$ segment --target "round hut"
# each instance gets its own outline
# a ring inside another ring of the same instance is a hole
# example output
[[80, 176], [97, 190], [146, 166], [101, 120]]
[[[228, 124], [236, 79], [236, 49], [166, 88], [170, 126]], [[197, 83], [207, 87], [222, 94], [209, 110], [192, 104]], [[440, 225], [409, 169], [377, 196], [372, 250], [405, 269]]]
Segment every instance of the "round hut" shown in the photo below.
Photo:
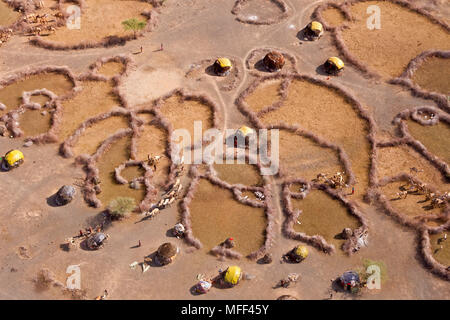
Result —
[[74, 198], [76, 193], [76, 189], [72, 186], [68, 185], [65, 185], [58, 190], [55, 200], [56, 204], [60, 206], [65, 205], [71, 202]]
[[237, 266], [229, 266], [223, 274], [223, 283], [227, 286], [231, 287], [237, 285], [241, 279], [242, 275], [241, 268]]
[[225, 58], [221, 57], [216, 60], [213, 65], [214, 72], [219, 76], [225, 76], [229, 74], [232, 68], [232, 64], [230, 60], [227, 58]]
[[266, 69], [271, 72], [280, 71], [283, 67], [285, 64], [285, 60], [284, 55], [276, 51], [272, 51], [267, 54], [266, 55], [263, 60], [263, 63]]
[[323, 34], [323, 26], [320, 22], [316, 21], [313, 21], [309, 23], [305, 29], [305, 34], [306, 38], [312, 41], [318, 40]]
[[291, 251], [288, 255], [291, 261], [298, 263], [304, 260], [309, 254], [309, 252], [306, 246], [300, 245], [291, 250]]
[[18, 150], [9, 150], [11, 151], [7, 152], [2, 160], [1, 165], [3, 170], [10, 170], [15, 168], [21, 165], [24, 161], [24, 156], [22, 152]]
[[100, 232], [97, 232], [89, 237], [87, 240], [87, 245], [89, 249], [95, 250], [101, 248], [103, 244], [107, 237], [104, 233]]
[[255, 138], [255, 131], [251, 128], [248, 127], [244, 125], [245, 126], [243, 126], [237, 130], [234, 136], [234, 146], [237, 147], [242, 148], [240, 147], [245, 147], [248, 145], [251, 138]]
[[344, 63], [340, 58], [336, 57], [330, 57], [324, 64], [324, 68], [325, 70], [328, 74], [337, 75], [343, 71], [344, 67]]
[[166, 265], [172, 263], [179, 251], [178, 247], [171, 243], [168, 242], [163, 244], [158, 248], [157, 252], [156, 257], [161, 265]]
[[360, 285], [360, 278], [358, 273], [354, 271], [346, 271], [340, 276], [339, 280], [341, 285], [344, 289], [353, 293], [359, 291]]

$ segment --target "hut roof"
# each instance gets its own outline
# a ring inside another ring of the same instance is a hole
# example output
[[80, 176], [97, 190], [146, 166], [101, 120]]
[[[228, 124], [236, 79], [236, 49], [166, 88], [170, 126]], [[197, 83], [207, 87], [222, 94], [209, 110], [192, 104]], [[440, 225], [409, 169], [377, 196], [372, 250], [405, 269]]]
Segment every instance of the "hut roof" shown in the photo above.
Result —
[[241, 126], [243, 127], [239, 128], [238, 132], [239, 132], [245, 137], [253, 133], [254, 132], [253, 129], [250, 128], [246, 126]]
[[218, 58], [216, 61], [220, 66], [221, 67], [223, 68], [232, 67], [232, 65], [231, 61], [227, 58], [220, 57], [222, 58]]
[[168, 242], [163, 244], [158, 248], [157, 254], [165, 258], [171, 258], [176, 255], [178, 251], [178, 247], [174, 245], [171, 243]]
[[313, 31], [316, 31], [321, 32], [323, 29], [323, 27], [321, 23], [317, 21], [312, 21], [310, 25], [310, 29]]
[[336, 57], [331, 57], [327, 60], [330, 62], [335, 65], [338, 69], [342, 69], [344, 67], [344, 63], [340, 58]]
[[283, 67], [285, 63], [284, 55], [276, 51], [272, 51], [265, 55], [264, 60], [263, 60], [266, 66], [273, 69], [279, 69]]

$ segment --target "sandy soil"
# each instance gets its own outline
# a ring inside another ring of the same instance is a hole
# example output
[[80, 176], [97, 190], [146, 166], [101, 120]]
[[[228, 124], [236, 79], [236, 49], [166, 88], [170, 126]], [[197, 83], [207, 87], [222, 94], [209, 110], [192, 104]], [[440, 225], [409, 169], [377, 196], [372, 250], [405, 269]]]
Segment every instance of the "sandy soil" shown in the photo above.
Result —
[[330, 149], [323, 148], [317, 145], [309, 139], [303, 137], [283, 130], [280, 130], [280, 161], [283, 172], [287, 178], [303, 178], [309, 180], [315, 179], [318, 173], [334, 174], [335, 173], [343, 170], [336, 153]]
[[327, 24], [333, 27], [342, 25], [343, 23], [347, 21], [345, 17], [341, 11], [339, 9], [335, 8], [328, 8], [322, 12], [322, 15]]
[[0, 2], [0, 26], [6, 26], [10, 25], [16, 21], [19, 17], [20, 16], [18, 12], [13, 11], [5, 2], [1, 1]]
[[388, 177], [395, 176], [403, 172], [409, 173], [411, 167], [415, 167], [424, 171], [416, 174], [417, 178], [418, 178], [425, 183], [429, 183], [441, 190], [445, 190], [449, 187], [443, 180], [441, 173], [433, 166], [416, 152], [409, 147], [405, 146], [400, 146], [398, 147], [378, 148], [378, 173], [380, 177]]
[[348, 212], [347, 208], [337, 201], [332, 199], [331, 197], [322, 191], [314, 190], [308, 194], [306, 198], [302, 200], [292, 199], [293, 209], [303, 210], [298, 219], [301, 224], [295, 223], [294, 228], [296, 231], [305, 233], [310, 236], [317, 235], [323, 236], [327, 242], [334, 245], [337, 252], [344, 254], [341, 248], [345, 240], [338, 238], [344, 228], [356, 229], [360, 226], [357, 219]]
[[[362, 203], [361, 198], [368, 171], [367, 125], [340, 96], [327, 89], [304, 83], [293, 83], [287, 100], [279, 111], [270, 113], [262, 119], [296, 123], [343, 147], [349, 155], [358, 181], [355, 200], [361, 205], [369, 223], [370, 245], [349, 258], [341, 254], [327, 255], [310, 248], [310, 256], [301, 265], [278, 263], [282, 255], [299, 243], [283, 237], [280, 231], [284, 216], [279, 204], [279, 181], [273, 181], [275, 214], [275, 240], [270, 252], [275, 256], [273, 264], [261, 265], [247, 259], [219, 261], [206, 252], [229, 236], [235, 237], [238, 251], [246, 255], [263, 244], [266, 220], [263, 210], [245, 206], [233, 199], [229, 191], [215, 187], [203, 179], [191, 205], [194, 233], [204, 245], [203, 250], [194, 250], [167, 232], [180, 220], [177, 203], [144, 222], [135, 213], [127, 220], [114, 223], [105, 230], [111, 236], [104, 248], [98, 251], [88, 251], [78, 248], [65, 252], [60, 247], [66, 238], [78, 234], [80, 229], [93, 224], [102, 210], [87, 207], [79, 193], [69, 206], [54, 207], [47, 200], [64, 184], [81, 185], [85, 176], [80, 167], [73, 166], [73, 160], [58, 156], [58, 144], [24, 148], [26, 163], [17, 170], [0, 174], [3, 183], [12, 187], [2, 190], [0, 230], [0, 299], [72, 299], [57, 288], [38, 290], [31, 280], [45, 267], [51, 270], [58, 281], [65, 283], [67, 265], [79, 264], [82, 271], [82, 289], [86, 291], [86, 298], [91, 299], [108, 289], [111, 299], [275, 299], [283, 294], [291, 294], [301, 299], [329, 299], [330, 281], [346, 270], [361, 268], [365, 259], [381, 261], [387, 266], [388, 279], [380, 291], [365, 291], [359, 299], [447, 299], [450, 293], [449, 283], [427, 271], [417, 254], [417, 233], [403, 227], [375, 207]], [[244, 69], [242, 83], [226, 93], [211, 82], [184, 77], [192, 63], [220, 55], [229, 55], [244, 60], [252, 50], [263, 47], [285, 48], [297, 58], [301, 73], [322, 77], [316, 68], [329, 56], [338, 54], [327, 32], [318, 42], [298, 44], [297, 32], [308, 23], [315, 4], [305, 0], [292, 2], [292, 17], [273, 26], [253, 26], [239, 23], [223, 4], [204, 0], [169, 1], [162, 9], [160, 24], [156, 31], [124, 46], [72, 52], [53, 52], [29, 46], [22, 37], [15, 37], [0, 49], [0, 79], [12, 75], [26, 66], [67, 65], [77, 73], [85, 72], [96, 59], [119, 54], [130, 54], [136, 62], [136, 69], [128, 71], [121, 90], [133, 106], [148, 105], [153, 100], [179, 87], [208, 94], [221, 108], [221, 124], [231, 129], [249, 122], [236, 108], [234, 100], [255, 79]], [[383, 137], [395, 136], [395, 126], [391, 123], [393, 116], [407, 107], [433, 103], [413, 96], [399, 87], [373, 83], [348, 66], [342, 76], [330, 79], [348, 88], [374, 115], [378, 126], [386, 130]], [[300, 137], [281, 134], [281, 161], [290, 176], [311, 178], [320, 171], [337, 171], [340, 165], [335, 154]], [[319, 233], [340, 245], [334, 237], [345, 226], [356, 227], [353, 220], [339, 204], [318, 192], [318, 202], [314, 192], [297, 204], [305, 208], [302, 224], [311, 233]], [[62, 137], [71, 134], [84, 119], [109, 110], [118, 103], [110, 94], [111, 84], [100, 82], [82, 82], [83, 90], [74, 98], [64, 103], [64, 120]], [[380, 148], [378, 177], [395, 175], [414, 166], [423, 169], [418, 178], [443, 190], [448, 190], [448, 183], [443, 182], [441, 174], [427, 161], [408, 147]], [[113, 169], [129, 158], [129, 137], [115, 143], [99, 162], [103, 192], [98, 196], [105, 204], [118, 195], [142, 199], [144, 190], [135, 191], [124, 185], [117, 185], [112, 178]], [[215, 275], [232, 263], [240, 265], [244, 271], [256, 276], [254, 280], [244, 281], [231, 290], [212, 289], [207, 295], [194, 296], [188, 291], [197, 281], [197, 274]], [[204, 129], [212, 125], [210, 108], [194, 102], [182, 103], [171, 97], [160, 109], [176, 128], [185, 127], [191, 131], [193, 120], [202, 120]], [[380, 64], [384, 68], [383, 54], [395, 55], [400, 49], [399, 62], [386, 67], [386, 74], [395, 73], [414, 56], [411, 37], [381, 30], [377, 42]], [[16, 106], [22, 91], [40, 88], [44, 84], [50, 90], [65, 92], [72, 86], [51, 76], [34, 77], [0, 91], [0, 102]], [[166, 241], [174, 242], [182, 250], [174, 263], [164, 267], [153, 267], [144, 275], [140, 268], [130, 269], [129, 263], [140, 261]], [[437, 28], [401, 9], [391, 13], [398, 14], [402, 32], [426, 36], [421, 47], [429, 42], [448, 43]], [[97, 144], [127, 123], [117, 117], [97, 124], [85, 133], [75, 148], [76, 153], [92, 152]], [[146, 123], [139, 141], [138, 160], [144, 160], [148, 153], [162, 154], [165, 149], [166, 132]], [[252, 94], [246, 101], [257, 112], [278, 99], [276, 82]], [[251, 170], [224, 167], [217, 170], [224, 180], [252, 183], [257, 180]], [[291, 272], [301, 273], [300, 285], [286, 289], [272, 289], [276, 282]], [[0, 151], [21, 148], [24, 139], [0, 138]], [[394, 204], [414, 212], [419, 205], [413, 196]], [[167, 163], [164, 159], [157, 170], [158, 181], [165, 182]], [[434, 255], [448, 265], [448, 245]], [[101, 72], [112, 74], [120, 70], [119, 66], [107, 64]], [[122, 172], [128, 179], [141, 173], [135, 167]], [[108, 32], [121, 32], [120, 19], [116, 27], [105, 24]], [[368, 36], [363, 31], [358, 45], [362, 48]], [[333, 299], [348, 299], [345, 295], [335, 293]], [[442, 133], [433, 133], [434, 139], [444, 139]], [[219, 32], [229, 36], [216, 42]], [[441, 75], [437, 85], [446, 84]], [[61, 29], [54, 37], [62, 36], [65, 30]], [[185, 187], [190, 178], [184, 177], [182, 182]], [[136, 248], [137, 241], [142, 240], [142, 247]], [[437, 239], [432, 235], [433, 250]], [[142, 116], [149, 123], [152, 116]], [[97, 33], [82, 29], [81, 33]], [[385, 35], [396, 36], [394, 41]], [[136, 54], [142, 45], [143, 53]], [[370, 50], [360, 49], [363, 55]], [[164, 51], [158, 50], [164, 42]]]
[[112, 117], [96, 123], [91, 127], [86, 129], [83, 134], [79, 139], [77, 143], [73, 149], [75, 155], [88, 154], [93, 154], [104, 140], [119, 130], [124, 128], [128, 128], [129, 124], [128, 118], [116, 116], [118, 117]]
[[76, 130], [83, 121], [95, 116], [109, 111], [115, 107], [119, 106], [117, 99], [112, 93], [113, 86], [110, 82], [90, 81], [85, 81], [81, 83], [82, 89], [74, 98], [63, 102], [63, 119], [59, 135], [60, 141], [64, 141], [68, 137]]
[[[179, 129], [186, 129], [190, 133], [191, 143], [195, 143], [201, 140], [203, 137], [194, 137], [194, 121], [201, 121], [203, 132], [213, 126], [213, 113], [210, 107], [195, 101], [182, 101], [181, 96], [176, 95], [166, 99], [160, 109], [165, 118], [172, 124], [174, 130]], [[183, 144], [186, 146], [189, 144]]]
[[263, 209], [255, 208], [241, 204], [233, 198], [232, 192], [213, 185], [206, 180], [201, 180], [196, 191], [196, 195], [190, 206], [192, 226], [194, 235], [201, 241], [207, 251], [219, 244], [229, 237], [234, 238], [236, 245], [234, 249], [244, 255], [247, 255], [254, 251], [258, 250], [263, 243], [265, 226], [266, 221]]
[[304, 128], [313, 132], [321, 137], [342, 147], [349, 157], [356, 176], [357, 182], [354, 193], [361, 197], [366, 189], [368, 181], [369, 153], [370, 146], [366, 138], [367, 133], [367, 124], [358, 115], [350, 104], [339, 94], [333, 90], [314, 84], [304, 81], [295, 80], [290, 86], [287, 99], [281, 108], [266, 114], [261, 118], [264, 123], [269, 124], [286, 123], [292, 125], [297, 124]]
[[145, 194], [145, 190], [144, 186], [141, 190], [136, 190], [129, 187], [129, 185], [121, 185], [116, 182], [114, 176], [114, 169], [129, 159], [130, 138], [124, 137], [113, 144], [111, 148], [102, 156], [98, 162], [99, 173], [101, 182], [100, 185], [102, 192], [97, 196], [105, 207], [114, 199], [118, 197], [133, 197], [136, 201], [136, 205], [143, 200]]
[[247, 164], [215, 164], [214, 169], [217, 173], [218, 178], [231, 184], [242, 184], [248, 186], [262, 186], [263, 182], [261, 177], [256, 166], [251, 165]]
[[449, 240], [444, 240], [444, 233], [447, 233], [447, 237], [449, 232], [447, 231], [433, 235], [431, 235], [431, 243], [434, 256], [437, 260], [438, 261], [444, 265], [449, 266], [450, 266], [450, 245], [448, 241]]
[[117, 75], [123, 72], [125, 68], [123, 64], [119, 62], [112, 61], [104, 64], [97, 70], [97, 73], [110, 77]]
[[32, 90], [45, 88], [51, 91], [57, 95], [61, 95], [69, 92], [73, 85], [64, 75], [54, 74], [50, 73], [48, 74], [41, 74], [35, 75], [14, 83], [0, 90], [0, 101], [7, 107], [5, 111], [0, 111], [0, 116], [4, 113], [17, 108], [22, 102], [21, 98], [24, 91], [32, 91]]
[[409, 217], [416, 217], [429, 215], [434, 214], [438, 215], [442, 212], [442, 208], [435, 208], [431, 209], [429, 208], [430, 202], [425, 200], [425, 196], [417, 194], [408, 194], [407, 199], [400, 199], [395, 195], [402, 190], [400, 186], [404, 186], [407, 182], [396, 182], [387, 185], [381, 188], [382, 191], [390, 201], [390, 204], [397, 210], [403, 214]]
[[51, 121], [51, 113], [48, 112], [43, 115], [41, 110], [26, 110], [19, 118], [19, 122], [24, 132], [24, 136], [29, 137], [38, 135], [46, 132], [50, 129]]
[[[45, 39], [65, 44], [77, 44], [82, 42], [91, 41], [97, 42], [108, 36], [122, 36], [132, 34], [134, 31], [125, 31], [121, 23], [126, 20], [133, 18], [137, 18], [141, 21], [145, 21], [145, 17], [140, 14], [144, 11], [151, 9], [151, 5], [141, 1], [125, 0], [87, 0], [85, 9], [81, 16], [81, 29], [71, 29], [64, 27], [58, 29], [55, 34], [50, 35]], [[67, 8], [67, 4], [63, 9]]]
[[[153, 156], [157, 155], [161, 156], [166, 155], [166, 147], [168, 136], [165, 130], [154, 125], [149, 125], [151, 117], [147, 117], [145, 121], [148, 124], [145, 124], [142, 130], [140, 138], [139, 137], [137, 147], [138, 151], [137, 156], [137, 160], [147, 160], [147, 155], [151, 155]], [[165, 157], [160, 160], [160, 161], [152, 180], [156, 185], [165, 185], [170, 164], [168, 159]], [[141, 114], [140, 117], [144, 117]]]
[[436, 125], [432, 126], [423, 126], [414, 121], [410, 120], [408, 123], [408, 130], [412, 136], [426, 146], [429, 151], [443, 160], [448, 163], [450, 163], [450, 144], [448, 143], [448, 139], [450, 136], [450, 126], [444, 122], [441, 122]]
[[262, 3], [257, 0], [250, 0], [245, 3], [242, 7], [241, 11], [239, 12], [239, 16], [256, 21], [265, 21], [269, 19], [273, 19], [279, 16], [283, 13], [279, 6], [271, 1], [269, 1]]
[[447, 75], [450, 74], [450, 59], [446, 59], [435, 57], [426, 60], [416, 71], [413, 75], [412, 80], [415, 83], [425, 90], [428, 91], [433, 91], [445, 94], [450, 94], [450, 81]]
[[[435, 24], [425, 17], [395, 4], [390, 3], [386, 1], [369, 1], [355, 4], [351, 6], [351, 12], [358, 20], [353, 23], [349, 23], [349, 28], [344, 30], [342, 34], [346, 45], [355, 56], [362, 61], [385, 77], [395, 77], [401, 74], [411, 59], [412, 59], [424, 51], [433, 49], [450, 50], [450, 34], [442, 27]], [[380, 7], [381, 13], [381, 29], [368, 30], [366, 23], [367, 15], [366, 10], [369, 5], [376, 5]]]
[[281, 80], [275, 80], [273, 81], [269, 81], [265, 82], [247, 97], [245, 101], [252, 111], [258, 112], [270, 106], [274, 103], [280, 100], [281, 96], [280, 97], [279, 89], [281, 84]]

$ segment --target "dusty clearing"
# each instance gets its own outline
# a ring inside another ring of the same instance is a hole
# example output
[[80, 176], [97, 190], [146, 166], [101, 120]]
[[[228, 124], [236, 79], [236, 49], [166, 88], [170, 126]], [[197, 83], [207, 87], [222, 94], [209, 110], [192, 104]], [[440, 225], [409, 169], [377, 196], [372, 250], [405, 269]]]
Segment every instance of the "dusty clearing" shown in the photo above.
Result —
[[[450, 34], [442, 27], [435, 24], [426, 17], [405, 8], [399, 5], [384, 1], [369, 1], [351, 5], [351, 13], [358, 19], [353, 23], [349, 23], [349, 28], [341, 31], [346, 45], [352, 54], [385, 77], [395, 77], [400, 75], [404, 71], [410, 60], [427, 50], [450, 50]], [[368, 30], [366, 20], [370, 16], [366, 14], [367, 7], [371, 5], [376, 5], [380, 7], [381, 13], [381, 29]]]
[[[133, 34], [133, 31], [125, 31], [121, 23], [126, 20], [133, 18], [137, 18], [141, 21], [145, 21], [145, 17], [142, 16], [141, 13], [152, 8], [149, 4], [140, 1], [126, 0], [87, 0], [85, 8], [81, 16], [81, 25], [80, 29], [71, 29], [64, 27], [57, 29], [57, 32], [44, 38], [48, 40], [67, 45], [72, 45], [84, 42], [98, 42], [109, 36], [121, 36]], [[69, 4], [63, 7], [65, 11]]]
[[429, 91], [433, 91], [445, 94], [450, 94], [450, 80], [448, 76], [450, 73], [450, 59], [438, 58], [439, 57], [435, 57], [425, 60], [424, 62], [415, 72], [411, 80], [425, 90]]
[[[425, 90], [440, 93], [415, 95], [405, 88], [369, 78], [346, 61], [345, 71], [337, 77], [325, 75], [320, 67], [328, 57], [340, 54], [329, 29], [318, 41], [299, 40], [300, 32], [310, 21], [314, 10], [323, 3], [306, 0], [288, 1], [288, 16], [279, 20], [282, 10], [272, 1], [245, 1], [240, 12], [231, 13], [234, 2], [201, 0], [167, 1], [151, 17], [156, 28], [132, 41], [115, 45], [116, 36], [131, 36], [133, 32], [123, 30], [122, 21], [133, 17], [146, 20], [141, 13], [153, 6], [138, 0], [87, 0], [79, 31], [60, 27], [55, 34], [40, 37], [60, 45], [94, 44], [109, 37], [112, 47], [56, 51], [32, 46], [19, 29], [0, 49], [0, 82], [16, 76], [16, 80], [0, 90], [0, 157], [13, 148], [22, 150], [26, 161], [17, 169], [0, 173], [2, 184], [0, 231], [0, 299], [93, 299], [107, 289], [111, 299], [274, 299], [287, 293], [302, 299], [330, 299], [330, 281], [347, 270], [361, 270], [364, 260], [383, 261], [389, 276], [378, 291], [365, 289], [354, 299], [447, 299], [450, 295], [448, 283], [449, 240], [440, 240], [448, 230], [448, 207], [432, 209], [425, 195], [409, 194], [406, 199], [394, 199], [409, 178], [383, 185], [383, 179], [405, 173], [444, 193], [450, 186], [445, 178], [447, 167], [434, 163], [436, 157], [450, 164], [450, 129], [443, 118], [448, 109], [442, 94], [449, 93], [449, 59], [431, 58], [418, 67], [411, 80]], [[330, 7], [321, 13], [330, 26], [350, 25], [348, 29], [338, 28], [350, 53], [386, 79], [399, 76], [410, 61], [426, 50], [450, 50], [449, 33], [433, 21], [389, 1], [367, 1], [349, 6], [356, 21], [347, 21], [339, 10]], [[280, 127], [279, 156], [280, 174], [263, 177], [257, 166], [232, 164], [192, 165], [176, 166], [169, 157], [175, 146], [169, 132], [182, 128], [191, 135], [191, 141], [178, 141], [187, 150], [202, 137], [193, 135], [195, 121], [201, 122], [203, 132], [213, 127], [221, 131], [246, 125], [254, 129]], [[207, 295], [193, 296], [190, 290], [200, 273], [212, 277], [232, 263], [256, 278], [224, 291], [214, 287]], [[420, 106], [439, 107], [440, 123], [425, 127], [407, 117], [404, 121], [410, 134], [431, 153], [430, 160], [404, 143], [394, 116]], [[280, 263], [284, 254], [295, 246], [306, 242], [298, 233], [321, 236], [337, 250], [329, 255], [308, 243], [309, 257], [300, 264]], [[66, 247], [65, 239], [78, 235], [81, 229], [102, 225], [109, 238], [103, 248], [92, 252], [79, 245]], [[174, 263], [160, 268], [151, 263], [147, 272], [129, 265], [155, 252], [163, 242], [171, 242], [181, 249]], [[110, 222], [104, 210], [117, 197], [133, 197], [138, 207], [125, 220]], [[345, 241], [338, 235], [346, 228], [365, 230], [367, 225], [368, 245], [345, 252], [340, 248]], [[82, 292], [63, 292], [67, 266], [79, 264], [82, 271]], [[273, 48], [285, 54], [286, 64], [281, 72], [266, 72], [260, 61]], [[231, 236], [235, 241], [234, 251], [243, 255], [240, 259], [212, 256], [209, 251]], [[235, 67], [230, 76], [215, 77], [208, 67], [218, 56], [228, 57]], [[76, 188], [75, 200], [64, 206], [55, 205], [55, 192], [68, 183]], [[366, 29], [367, 8], [370, 4], [381, 7], [381, 30]], [[44, 93], [29, 98], [33, 103], [23, 109], [22, 93], [45, 88], [58, 95], [52, 106]], [[292, 272], [300, 273], [301, 285], [273, 290], [275, 283]], [[327, 180], [315, 179], [320, 172], [330, 177], [343, 171], [343, 188], [327, 189]], [[0, 24], [14, 22], [17, 15], [0, 1]], [[186, 222], [186, 238], [175, 239], [171, 231], [178, 222]], [[45, 0], [46, 8], [34, 12], [56, 14], [56, 1]], [[416, 5], [443, 8], [443, 3], [415, 0]], [[262, 265], [257, 259], [269, 252], [274, 262]], [[118, 184], [114, 173], [128, 165], [120, 174], [128, 183]], [[332, 299], [348, 299], [349, 295], [335, 292]], [[430, 233], [431, 248], [420, 248]], [[299, 208], [299, 224], [289, 219]], [[49, 269], [50, 282], [43, 281], [44, 268]], [[163, 156], [154, 167], [150, 157]], [[421, 226], [402, 226], [403, 219]], [[171, 202], [166, 206], [160, 203], [166, 194]], [[422, 258], [426, 258], [435, 266], [430, 270]], [[37, 74], [20, 78], [23, 71]], [[196, 238], [204, 246], [196, 251]], [[438, 13], [448, 20], [447, 10]], [[293, 213], [287, 205], [291, 198]], [[32, 136], [33, 144], [24, 141]]]
[[1, 1], [0, 2], [0, 26], [6, 26], [10, 25], [16, 21], [19, 17], [20, 16], [18, 12], [16, 12], [9, 7], [5, 2]]

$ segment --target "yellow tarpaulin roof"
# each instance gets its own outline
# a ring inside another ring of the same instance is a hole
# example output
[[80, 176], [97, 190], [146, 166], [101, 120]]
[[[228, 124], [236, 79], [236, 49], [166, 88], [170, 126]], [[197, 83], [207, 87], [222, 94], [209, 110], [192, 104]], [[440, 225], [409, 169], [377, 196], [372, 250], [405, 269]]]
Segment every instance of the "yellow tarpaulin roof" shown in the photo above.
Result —
[[309, 253], [308, 249], [304, 246], [298, 246], [295, 251], [295, 253], [298, 257], [299, 256], [303, 258], [306, 258], [307, 257]]
[[336, 57], [331, 57], [327, 60], [333, 63], [338, 69], [342, 69], [344, 67], [344, 63], [340, 58]]
[[13, 166], [16, 162], [21, 160], [24, 159], [24, 156], [22, 152], [18, 150], [12, 150], [6, 154], [5, 159], [10, 166]]
[[323, 27], [321, 23], [317, 21], [312, 21], [311, 24], [311, 30], [316, 31], [320, 31], [320, 33], [323, 29]]
[[250, 128], [246, 126], [242, 126], [239, 130], [243, 136], [246, 136], [252, 133], [253, 133], [253, 129]]
[[217, 61], [219, 63], [220, 67], [224, 68], [228, 67], [232, 67], [232, 63], [231, 62], [228, 58], [218, 58]]
[[240, 279], [241, 274], [241, 270], [240, 267], [236, 266], [229, 266], [227, 270], [224, 278], [225, 282], [229, 283], [234, 285], [238, 283]]

